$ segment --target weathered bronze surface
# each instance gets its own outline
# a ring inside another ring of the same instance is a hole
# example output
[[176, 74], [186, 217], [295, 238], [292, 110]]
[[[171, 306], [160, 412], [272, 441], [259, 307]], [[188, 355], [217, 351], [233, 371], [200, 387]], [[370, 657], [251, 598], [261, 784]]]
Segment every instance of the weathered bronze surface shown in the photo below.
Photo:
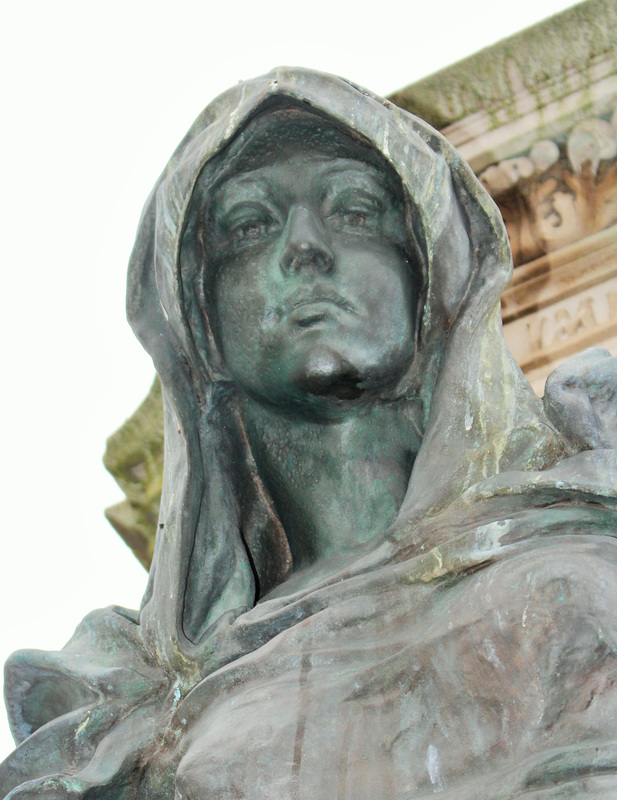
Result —
[[498, 300], [511, 275], [511, 257], [501, 216], [479, 182], [447, 141], [420, 120], [344, 80], [305, 70], [282, 69], [232, 88], [203, 111], [170, 161], [146, 204], [129, 269], [128, 310], [133, 328], [152, 356], [161, 381], [165, 414], [165, 472], [157, 540], [148, 588], [139, 613], [113, 607], [89, 614], [62, 652], [20, 651], [7, 664], [6, 698], [18, 748], [0, 767], [0, 795], [38, 798], [253, 798], [367, 800], [439, 796], [452, 800], [608, 797], [617, 792], [617, 436], [615, 359], [603, 350], [591, 350], [555, 371], [540, 402], [503, 344]]

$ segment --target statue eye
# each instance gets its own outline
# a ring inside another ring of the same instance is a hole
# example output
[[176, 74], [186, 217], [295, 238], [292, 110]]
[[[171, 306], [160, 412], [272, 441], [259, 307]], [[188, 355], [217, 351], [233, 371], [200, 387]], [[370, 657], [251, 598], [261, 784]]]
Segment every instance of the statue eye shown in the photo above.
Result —
[[259, 241], [270, 235], [276, 229], [277, 225], [276, 221], [272, 215], [265, 213], [254, 214], [240, 219], [227, 226], [226, 238], [230, 245], [241, 245]]
[[267, 229], [267, 223], [264, 221], [256, 220], [252, 220], [236, 226], [231, 232], [231, 238], [235, 241], [241, 241], [249, 239], [256, 239], [263, 235]]
[[356, 232], [372, 232], [379, 229], [380, 219], [379, 209], [375, 207], [371, 207], [363, 205], [358, 207], [345, 205], [338, 208], [334, 208], [327, 218], [328, 224], [332, 227], [339, 230]]
[[364, 211], [350, 211], [341, 215], [341, 219], [345, 226], [353, 228], [365, 228], [369, 222], [369, 214]]
[[335, 182], [326, 196], [323, 208], [323, 216], [325, 224], [334, 230], [345, 232], [361, 234], [374, 234], [380, 231], [384, 207], [384, 202], [378, 193], [364, 186], [344, 185], [340, 186]]

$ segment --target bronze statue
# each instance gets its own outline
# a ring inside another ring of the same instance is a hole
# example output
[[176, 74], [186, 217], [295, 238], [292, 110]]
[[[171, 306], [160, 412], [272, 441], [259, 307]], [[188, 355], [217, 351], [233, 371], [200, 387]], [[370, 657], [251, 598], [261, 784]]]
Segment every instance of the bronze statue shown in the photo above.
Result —
[[524, 798], [606, 797], [617, 791], [617, 442], [615, 361], [606, 351], [592, 350], [552, 374], [543, 403], [536, 397], [503, 343], [498, 300], [511, 275], [511, 257], [500, 213], [451, 145], [427, 124], [347, 81], [306, 70], [282, 69], [230, 89], [204, 110], [176, 151], [146, 203], [129, 269], [128, 314], [134, 330], [152, 356], [163, 386], [166, 433], [165, 481], [156, 549], [148, 587], [139, 613], [112, 607], [87, 616], [63, 651], [16, 653], [7, 664], [6, 699], [18, 749], [0, 766], [0, 788], [9, 798], [325, 800]]

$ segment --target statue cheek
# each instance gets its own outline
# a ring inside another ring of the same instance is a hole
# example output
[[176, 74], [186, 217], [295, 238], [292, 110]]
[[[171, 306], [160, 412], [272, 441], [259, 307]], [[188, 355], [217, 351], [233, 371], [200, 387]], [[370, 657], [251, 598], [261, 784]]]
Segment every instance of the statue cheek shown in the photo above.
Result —
[[361, 292], [369, 320], [377, 335], [387, 331], [390, 336], [408, 337], [412, 335], [414, 324], [413, 298], [414, 290], [409, 264], [400, 257], [398, 252], [386, 251], [378, 257], [365, 256], [358, 261], [358, 267], [355, 279]]

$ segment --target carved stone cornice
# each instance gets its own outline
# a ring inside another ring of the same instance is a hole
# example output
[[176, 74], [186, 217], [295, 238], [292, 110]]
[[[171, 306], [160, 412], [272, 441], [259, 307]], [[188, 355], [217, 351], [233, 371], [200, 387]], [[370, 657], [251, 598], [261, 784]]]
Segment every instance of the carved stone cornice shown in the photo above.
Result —
[[559, 138], [579, 121], [595, 115], [604, 116], [613, 107], [617, 89], [617, 51], [612, 51], [589, 60], [582, 73], [578, 68], [568, 68], [565, 73], [556, 75], [530, 87], [524, 82], [524, 73], [515, 57], [506, 58], [504, 68], [508, 75], [512, 94], [490, 109], [484, 109], [443, 128], [442, 133], [453, 143], [478, 174], [489, 165], [530, 149], [534, 143], [546, 138]]
[[[479, 176], [501, 210], [508, 231], [515, 266], [527, 263], [543, 255], [593, 235], [617, 222], [617, 112], [612, 109], [605, 117], [588, 118], [578, 122], [560, 139], [542, 139], [535, 142], [527, 151], [488, 167]], [[612, 101], [617, 99], [617, 89]]]
[[393, 102], [425, 119], [444, 134], [455, 145], [477, 173], [489, 165], [524, 151], [539, 139], [552, 138], [585, 117], [605, 114], [616, 92], [617, 74], [617, 4], [612, 0], [588, 0], [394, 93], [389, 97]]
[[512, 283], [502, 296], [502, 315], [505, 337], [510, 349], [538, 393], [543, 394], [544, 381], [548, 373], [569, 356], [588, 347], [600, 344], [617, 352], [617, 224], [607, 229], [533, 261], [515, 270]]

